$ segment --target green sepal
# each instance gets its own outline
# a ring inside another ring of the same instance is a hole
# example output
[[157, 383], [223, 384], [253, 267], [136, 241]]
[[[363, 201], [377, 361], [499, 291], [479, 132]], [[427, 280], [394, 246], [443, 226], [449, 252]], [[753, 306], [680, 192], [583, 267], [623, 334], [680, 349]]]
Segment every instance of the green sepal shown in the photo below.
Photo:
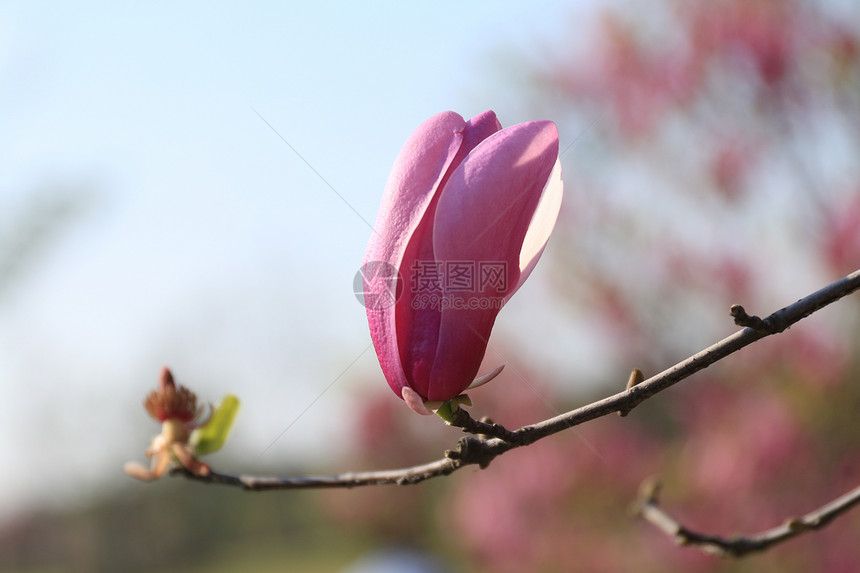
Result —
[[468, 395], [462, 394], [442, 403], [435, 411], [436, 415], [443, 419], [447, 423], [453, 423], [455, 413], [459, 410], [460, 406], [472, 406], [472, 403]]
[[239, 407], [239, 400], [235, 395], [229, 394], [224, 396], [213, 412], [207, 424], [193, 431], [190, 441], [197, 457], [218, 451], [224, 445]]

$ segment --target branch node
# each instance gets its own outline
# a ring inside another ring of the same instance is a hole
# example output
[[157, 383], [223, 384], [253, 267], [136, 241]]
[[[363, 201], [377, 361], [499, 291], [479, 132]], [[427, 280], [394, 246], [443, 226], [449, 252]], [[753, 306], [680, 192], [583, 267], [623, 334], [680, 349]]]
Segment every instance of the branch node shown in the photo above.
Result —
[[[626, 386], [626, 390], [629, 391], [645, 380], [644, 376], [641, 370], [634, 368], [630, 375]], [[628, 404], [626, 404], [619, 408], [618, 413], [619, 417], [626, 417], [638, 403], [638, 401], [632, 401]]]
[[785, 525], [790, 531], [799, 533], [812, 529], [811, 525], [807, 523], [802, 519], [795, 517], [787, 519]]
[[643, 517], [649, 506], [656, 506], [660, 490], [662, 485], [656, 476], [652, 476], [647, 478], [640, 484], [636, 498], [629, 508], [629, 512], [632, 517]]
[[464, 464], [477, 464], [481, 469], [485, 469], [490, 463], [500, 452], [488, 447], [488, 442], [471, 436], [467, 436], [462, 438], [458, 441], [456, 453], [458, 459]]
[[644, 381], [644, 376], [641, 370], [634, 368], [631, 373], [626, 386], [628, 390]]
[[652, 476], [643, 481], [640, 487], [639, 494], [644, 503], [656, 503], [662, 488], [662, 484], [657, 476]]
[[750, 328], [764, 334], [774, 334], [778, 331], [770, 318], [762, 319], [755, 315], [748, 315], [743, 306], [736, 304], [731, 306], [730, 310], [730, 314], [734, 319], [734, 323], [739, 326]]

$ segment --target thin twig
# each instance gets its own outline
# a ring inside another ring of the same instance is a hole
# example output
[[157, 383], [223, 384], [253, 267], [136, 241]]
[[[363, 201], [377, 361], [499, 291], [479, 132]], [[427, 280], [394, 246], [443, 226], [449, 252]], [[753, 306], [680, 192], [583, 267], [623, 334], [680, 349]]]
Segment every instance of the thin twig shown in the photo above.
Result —
[[634, 508], [635, 513], [654, 525], [663, 532], [674, 539], [678, 545], [690, 546], [706, 553], [727, 557], [741, 557], [750, 553], [762, 551], [809, 531], [820, 529], [837, 517], [860, 503], [860, 486], [827, 504], [802, 516], [788, 519], [782, 525], [751, 535], [735, 535], [728, 538], [697, 532], [683, 525], [662, 508], [658, 502], [659, 484], [652, 481], [644, 483], [641, 492], [641, 498]]
[[407, 485], [450, 474], [467, 465], [477, 465], [483, 469], [496, 457], [512, 449], [530, 444], [543, 438], [579, 424], [616, 412], [628, 413], [645, 400], [689, 377], [696, 372], [767, 336], [779, 333], [820, 309], [860, 289], [860, 269], [774, 313], [761, 321], [768, 326], [764, 329], [745, 328], [664, 371], [619, 393], [546, 420], [511, 431], [499, 425], [474, 420], [462, 408], [452, 424], [480, 437], [462, 437], [454, 450], [445, 451], [445, 458], [423, 465], [408, 468], [368, 472], [353, 472], [323, 476], [293, 477], [262, 477], [225, 474], [213, 471], [203, 477], [180, 469], [174, 473], [188, 478], [209, 483], [219, 483], [256, 491], [280, 489], [327, 488], [343, 488], [387, 484]]
[[351, 472], [329, 475], [293, 477], [275, 477], [225, 474], [213, 470], [205, 475], [194, 474], [182, 467], [176, 468], [172, 473], [197, 481], [235, 486], [251, 491], [295, 489], [350, 488], [354, 487], [392, 484], [401, 485], [412, 485], [432, 478], [448, 475], [466, 465], [477, 465], [482, 468], [486, 467], [492, 459], [515, 446], [496, 438], [488, 440], [467, 436], [460, 439], [455, 449], [444, 452], [444, 458], [422, 465], [399, 469], [362, 472]]

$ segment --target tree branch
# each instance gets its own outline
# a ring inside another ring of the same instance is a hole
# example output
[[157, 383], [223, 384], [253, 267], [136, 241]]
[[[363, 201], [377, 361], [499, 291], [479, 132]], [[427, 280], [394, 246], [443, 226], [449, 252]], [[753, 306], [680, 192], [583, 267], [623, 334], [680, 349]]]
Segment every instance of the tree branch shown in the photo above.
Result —
[[205, 482], [236, 486], [252, 491], [325, 488], [349, 488], [363, 486], [394, 484], [399, 485], [411, 485], [436, 477], [447, 475], [467, 465], [477, 465], [482, 468], [486, 467], [492, 459], [515, 446], [498, 439], [484, 439], [467, 436], [460, 439], [454, 450], [444, 451], [444, 458], [422, 465], [399, 469], [363, 472], [350, 472], [331, 475], [296, 477], [279, 477], [234, 475], [211, 471], [206, 475], [195, 474], [181, 466], [173, 470], [173, 475], [181, 475], [189, 479]]
[[738, 558], [754, 552], [763, 551], [803, 533], [821, 528], [840, 515], [860, 503], [860, 486], [827, 504], [800, 517], [789, 518], [782, 525], [751, 535], [735, 535], [728, 538], [696, 532], [684, 526], [662, 508], [658, 503], [659, 483], [651, 480], [642, 485], [641, 498], [634, 507], [634, 512], [674, 539], [677, 544], [694, 547], [706, 553], [722, 556]]
[[[731, 313], [736, 319], [755, 326], [748, 326], [666, 370], [640, 383], [631, 385], [624, 391], [549, 419], [511, 431], [497, 424], [475, 420], [461, 407], [450, 424], [476, 435], [461, 438], [455, 449], [446, 451], [443, 458], [423, 465], [400, 469], [366, 472], [353, 472], [322, 476], [292, 477], [263, 477], [227, 474], [211, 471], [206, 475], [196, 475], [181, 467], [173, 472], [193, 480], [235, 486], [254, 491], [282, 489], [341, 488], [388, 484], [409, 485], [452, 473], [467, 465], [477, 465], [484, 469], [496, 457], [512, 449], [530, 444], [566, 429], [615, 412], [625, 415], [645, 400], [689, 377], [696, 372], [767, 336], [780, 333], [799, 321], [826, 306], [860, 289], [860, 269], [774, 313], [763, 319], [748, 316], [741, 306], [733, 305]], [[656, 520], [672, 524], [672, 519], [666, 516]], [[838, 511], [834, 516], [857, 502], [853, 500], [846, 508]], [[826, 517], [819, 527], [833, 517]], [[709, 538], [713, 544], [717, 538]]]

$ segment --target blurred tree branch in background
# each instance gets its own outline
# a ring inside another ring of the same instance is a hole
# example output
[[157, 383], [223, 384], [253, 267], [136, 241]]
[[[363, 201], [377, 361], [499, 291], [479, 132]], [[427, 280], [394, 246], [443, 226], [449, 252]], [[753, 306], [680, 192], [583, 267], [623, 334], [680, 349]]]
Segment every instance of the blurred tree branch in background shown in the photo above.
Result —
[[700, 533], [682, 525], [659, 505], [658, 498], [660, 487], [659, 482], [650, 480], [643, 484], [641, 499], [634, 505], [634, 512], [674, 539], [678, 545], [694, 547], [704, 552], [721, 556], [742, 557], [754, 552], [764, 551], [799, 535], [822, 528], [836, 518], [860, 503], [860, 486], [821, 507], [800, 517], [789, 518], [781, 525], [753, 535], [734, 535], [729, 538]]

